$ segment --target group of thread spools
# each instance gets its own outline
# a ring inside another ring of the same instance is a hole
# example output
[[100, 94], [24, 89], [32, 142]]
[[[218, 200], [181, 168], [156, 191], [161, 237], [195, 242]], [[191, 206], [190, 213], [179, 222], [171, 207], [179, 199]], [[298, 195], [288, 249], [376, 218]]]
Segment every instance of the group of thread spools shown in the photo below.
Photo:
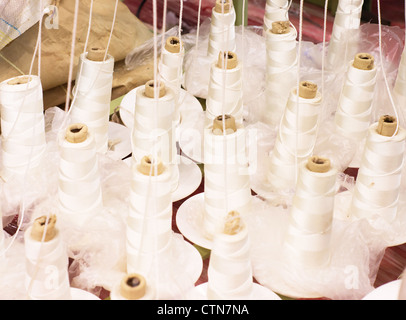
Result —
[[[259, 147], [255, 156], [266, 165], [257, 167], [247, 151], [248, 132], [244, 118], [242, 69], [244, 60], [236, 56], [233, 2], [219, 0], [213, 9], [208, 46], [201, 48], [210, 57], [208, 91], [205, 111], [181, 85], [189, 75], [182, 72], [185, 50], [179, 37], [168, 38], [162, 51], [158, 77], [129, 92], [123, 100], [121, 116], [130, 133], [120, 139], [130, 140], [130, 163], [117, 159], [109, 134], [109, 118], [114, 59], [104, 51], [93, 48], [81, 56], [71, 106], [68, 111], [43, 112], [41, 80], [33, 75], [13, 78], [0, 83], [2, 187], [3, 214], [20, 213], [22, 239], [1, 235], [3, 276], [15, 279], [24, 273], [20, 291], [10, 295], [17, 299], [98, 299], [85, 290], [100, 286], [111, 292], [110, 299], [273, 299], [281, 299], [274, 292], [292, 297], [362, 298], [372, 290], [371, 273], [384, 247], [405, 242], [400, 231], [404, 222], [401, 208], [402, 172], [406, 133], [395, 116], [385, 115], [371, 125], [371, 110], [377, 70], [374, 58], [369, 53], [356, 53], [349, 64], [334, 116], [327, 131], [321, 128], [321, 111], [326, 95], [314, 81], [298, 81], [297, 32], [287, 19], [288, 1], [267, 1], [264, 30], [267, 51], [264, 114], [265, 131], [275, 133], [271, 148], [264, 153]], [[340, 165], [325, 155], [331, 146], [328, 139], [334, 134], [341, 143], [351, 143], [362, 149], [362, 158], [356, 182], [344, 193], [339, 179]], [[354, 29], [354, 19], [359, 22], [359, 5], [340, 0], [337, 22], [328, 61], [334, 61], [341, 49], [343, 29]], [[204, 163], [204, 191], [184, 201], [175, 216], [181, 235], [172, 231], [173, 202], [187, 197], [200, 185], [202, 174], [195, 174], [196, 162]], [[211, 251], [207, 283], [194, 287], [203, 270], [202, 256], [190, 242]], [[78, 279], [76, 289], [69, 283], [68, 256], [80, 265]], [[182, 144], [182, 133], [194, 125], [198, 134], [186, 145]], [[357, 284], [349, 287], [347, 279], [351, 270], [357, 270]], [[325, 132], [330, 133], [322, 146], [316, 139]], [[403, 69], [401, 65], [396, 88], [402, 87]], [[178, 147], [195, 162], [182, 160]], [[12, 269], [10, 262], [22, 263], [25, 267]], [[190, 147], [198, 153], [188, 154]], [[20, 196], [11, 196], [18, 189]]]

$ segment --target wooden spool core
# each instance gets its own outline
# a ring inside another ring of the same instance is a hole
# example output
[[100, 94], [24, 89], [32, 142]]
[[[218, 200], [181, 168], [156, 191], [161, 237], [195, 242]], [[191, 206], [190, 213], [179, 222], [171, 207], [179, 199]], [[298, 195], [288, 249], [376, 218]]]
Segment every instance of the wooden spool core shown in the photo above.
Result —
[[316, 97], [317, 91], [317, 86], [316, 84], [309, 81], [301, 81], [299, 85], [299, 95], [301, 98], [308, 99], [312, 99]]
[[275, 34], [285, 34], [289, 32], [290, 28], [290, 21], [274, 21], [276, 22], [272, 22], [272, 25], [271, 32]]
[[181, 43], [179, 38], [175, 36], [173, 36], [166, 39], [165, 48], [168, 52], [175, 53], [179, 53], [181, 48]]
[[316, 156], [313, 156], [308, 159], [307, 167], [310, 171], [314, 172], [323, 173], [328, 172], [331, 168], [331, 164], [329, 159]]
[[237, 55], [233, 52], [230, 51], [226, 52], [220, 52], [218, 58], [217, 67], [220, 68], [232, 69], [237, 67], [238, 63]]
[[381, 116], [378, 122], [377, 132], [381, 135], [386, 136], [392, 136], [395, 134], [397, 127], [397, 120], [395, 117], [388, 115], [385, 115]]
[[231, 0], [216, 0], [215, 7], [214, 11], [215, 10], [218, 13], [229, 13], [232, 7]]
[[[38, 241], [42, 241], [43, 237], [45, 242], [52, 240], [56, 236], [57, 232], [55, 225], [56, 223], [56, 215], [51, 215], [48, 219], [47, 216], [42, 216], [34, 220], [34, 222], [31, 231], [31, 236], [34, 240]], [[45, 231], [45, 235], [44, 237], [44, 233]]]
[[222, 135], [223, 133], [223, 126], [225, 127], [226, 133], [226, 134], [233, 133], [237, 130], [236, 126], [235, 119], [232, 115], [224, 115], [225, 121], [223, 121], [223, 117], [224, 116], [220, 115], [213, 120], [213, 125], [212, 132], [217, 135]]
[[91, 47], [93, 48], [90, 48], [87, 54], [87, 59], [94, 61], [99, 61], [99, 62], [104, 60], [105, 55], [106, 51], [107, 50], [95, 47]]
[[31, 81], [31, 77], [27, 76], [23, 76], [19, 77], [16, 77], [11, 79], [6, 83], [9, 85], [15, 85], [26, 84]]
[[365, 70], [372, 70], [374, 67], [374, 57], [371, 55], [367, 53], [358, 53], [355, 57], [354, 59], [353, 66], [358, 69]]
[[236, 211], [232, 211], [227, 214], [224, 230], [224, 233], [230, 235], [234, 235], [238, 233], [243, 227], [242, 220], [241, 222], [240, 214]]
[[139, 274], [133, 273], [124, 277], [121, 282], [120, 287], [120, 292], [122, 296], [126, 299], [131, 300], [137, 300], [141, 298], [145, 295], [146, 291], [146, 281], [144, 277]]
[[[153, 80], [149, 80], [145, 85], [145, 89], [144, 93], [146, 97], [153, 98], [155, 98], [155, 89], [156, 91], [155, 85], [155, 81]], [[166, 89], [164, 83], [162, 82], [157, 82], [157, 86], [159, 90], [158, 98], [159, 98], [163, 97], [166, 93]]]
[[66, 131], [66, 140], [71, 143], [79, 143], [83, 142], [87, 139], [88, 133], [88, 128], [85, 124], [77, 123], [69, 126]]
[[138, 167], [139, 172], [140, 172], [145, 175], [151, 175], [153, 176], [162, 174], [165, 168], [161, 160], [159, 158], [157, 163], [154, 162], [150, 156], [144, 156], [141, 160], [141, 161]]

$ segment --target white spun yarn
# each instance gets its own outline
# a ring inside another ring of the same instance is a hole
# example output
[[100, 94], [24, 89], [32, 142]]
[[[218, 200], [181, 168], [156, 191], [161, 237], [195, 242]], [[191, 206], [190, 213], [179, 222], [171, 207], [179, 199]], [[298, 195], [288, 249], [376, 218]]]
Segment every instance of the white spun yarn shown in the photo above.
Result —
[[289, 20], [289, 14], [290, 0], [267, 0], [266, 2], [264, 20], [264, 24], [263, 26], [264, 32], [272, 28], [272, 23], [276, 21], [284, 21]]

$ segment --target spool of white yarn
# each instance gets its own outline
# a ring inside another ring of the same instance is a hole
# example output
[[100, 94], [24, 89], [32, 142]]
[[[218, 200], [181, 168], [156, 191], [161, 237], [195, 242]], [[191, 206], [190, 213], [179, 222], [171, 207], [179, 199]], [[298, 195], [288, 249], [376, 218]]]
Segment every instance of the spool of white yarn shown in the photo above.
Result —
[[25, 277], [28, 299], [39, 300], [71, 300], [71, 295], [68, 271], [68, 266], [69, 262], [67, 252], [62, 241], [61, 235], [55, 226], [56, 220], [55, 216], [48, 217], [44, 216], [35, 220], [33, 225], [28, 228], [24, 234], [26, 262], [26, 273]]
[[209, 34], [208, 51], [208, 55], [213, 58], [213, 60], [217, 59], [219, 52], [230, 51], [235, 51], [236, 47], [235, 32], [235, 23], [236, 15], [232, 0], [216, 0], [216, 5], [212, 8], [211, 22]]
[[114, 287], [112, 291], [110, 296], [111, 300], [155, 300], [155, 292], [149, 281], [148, 281], [140, 274], [132, 273], [124, 276], [118, 285]]
[[183, 66], [183, 62], [185, 50], [178, 37], [173, 36], [168, 38], [164, 47], [162, 50], [162, 58], [161, 62], [159, 66], [159, 72], [162, 79], [167, 87], [171, 88], [174, 94], [174, 98], [176, 106], [176, 110], [175, 119], [178, 123], [180, 120], [180, 115], [179, 111], [180, 101], [180, 93], [182, 81]]
[[[372, 56], [365, 53], [359, 53], [350, 63], [346, 74], [346, 78], [341, 92], [335, 117], [336, 130], [343, 136], [357, 140], [360, 140], [366, 137], [371, 120], [372, 108], [372, 103], [374, 96], [377, 74], [377, 70]], [[364, 61], [364, 66], [360, 65]]]
[[329, 43], [326, 61], [326, 69], [333, 70], [339, 70], [343, 65], [345, 66], [350, 59], [352, 59], [358, 50], [359, 36], [359, 30], [363, 4], [364, 0], [339, 0], [337, 10], [335, 16], [331, 37]]
[[[396, 78], [393, 90], [393, 97], [396, 102], [396, 105], [401, 106], [402, 106], [406, 105], [406, 50], [404, 49], [402, 53], [400, 63], [398, 69]], [[401, 117], [402, 115], [402, 123], [405, 123], [406, 119], [406, 115], [402, 111], [400, 115]]]
[[247, 228], [240, 219], [238, 212], [231, 211], [223, 222], [224, 229], [214, 236], [213, 244], [210, 256], [210, 260], [208, 270], [208, 277], [207, 298], [210, 300], [235, 300], [250, 299], [253, 292], [253, 278], [250, 257], [250, 245]]
[[14, 174], [20, 175], [25, 174], [26, 170], [38, 167], [41, 163], [46, 147], [44, 118], [43, 113], [43, 96], [41, 82], [38, 76], [20, 76], [3, 81], [0, 85], [1, 134], [2, 140], [1, 146], [3, 170], [2, 176], [6, 179]]
[[105, 51], [97, 48], [92, 48], [89, 52], [80, 54], [80, 58], [75, 87], [73, 91], [74, 97], [71, 108], [70, 115], [71, 123], [75, 123], [80, 122], [86, 124], [93, 133], [96, 144], [97, 152], [104, 153], [108, 151], [108, 128], [112, 87], [114, 66], [114, 58], [109, 54], [104, 61]]
[[60, 137], [59, 146], [60, 157], [58, 187], [58, 201], [60, 213], [66, 218], [78, 225], [82, 225], [101, 210], [103, 205], [99, 168], [95, 140], [93, 135], [84, 124], [72, 124], [66, 129], [66, 134]]
[[396, 135], [392, 136], [396, 129], [396, 118], [389, 116], [382, 116], [379, 121], [371, 125], [369, 129], [362, 160], [358, 173], [351, 204], [350, 210], [350, 214], [357, 219], [365, 218], [367, 219], [372, 218], [377, 215], [391, 222], [396, 218], [399, 198], [399, 192], [401, 181], [401, 176], [404, 160], [406, 132], [402, 127], [399, 127]]
[[[237, 211], [243, 216], [250, 212], [251, 202], [251, 196], [250, 181], [248, 171], [248, 159], [246, 155], [246, 135], [245, 128], [241, 125], [229, 126], [226, 120], [226, 134], [224, 135], [222, 129], [222, 115], [214, 120], [214, 124], [206, 128], [204, 132], [204, 156], [205, 160], [204, 173], [204, 181], [205, 185], [204, 196], [204, 203], [203, 226], [205, 236], [210, 239], [222, 228], [225, 218], [229, 211]], [[226, 119], [234, 119], [230, 116], [226, 115]]]
[[331, 235], [334, 206], [334, 196], [336, 192], [336, 180], [337, 170], [331, 167], [330, 160], [314, 156], [305, 161], [300, 164], [300, 168], [297, 185], [289, 217], [289, 222], [285, 240], [286, 254], [288, 259], [305, 267], [323, 267], [328, 263], [330, 256], [330, 239]]
[[154, 266], [161, 261], [167, 259], [171, 251], [172, 239], [172, 212], [171, 179], [172, 175], [170, 167], [164, 165], [159, 159], [155, 160], [151, 156], [146, 156], [139, 162], [133, 161], [132, 170], [133, 176], [130, 193], [130, 209], [127, 221], [127, 273], [140, 273], [151, 279], [155, 279], [154, 272]]
[[[301, 162], [309, 157], [313, 151], [317, 136], [318, 122], [321, 109], [321, 94], [317, 89], [316, 85], [307, 81], [300, 82], [299, 93], [299, 97], [297, 94], [297, 88], [292, 89], [280, 124], [274, 147], [269, 156], [267, 176], [269, 182], [275, 190], [294, 189], [296, 182], [296, 164]], [[309, 90], [310, 95], [305, 94]]]
[[296, 42], [297, 32], [294, 26], [290, 25], [289, 21], [277, 21], [272, 23], [272, 27], [266, 31], [266, 46], [267, 60], [266, 84], [265, 88], [266, 96], [266, 103], [264, 113], [264, 122], [272, 126], [278, 125], [285, 109], [291, 88], [294, 87], [297, 80], [297, 55]]
[[176, 136], [175, 131], [177, 122], [176, 115], [175, 97], [172, 89], [168, 87], [161, 81], [158, 86], [159, 90], [158, 98], [155, 99], [154, 81], [150, 80], [144, 85], [139, 87], [136, 92], [136, 102], [134, 114], [134, 123], [131, 140], [132, 140], [132, 153], [138, 163], [146, 155], [154, 155], [160, 158], [166, 165], [171, 166], [172, 178], [172, 191], [177, 189], [179, 178], [179, 171], [177, 161], [177, 157]]
[[265, 33], [267, 30], [272, 28], [272, 23], [276, 21], [284, 21], [289, 20], [289, 14], [290, 0], [267, 0], [266, 2], [264, 18], [264, 23], [263, 28]]
[[225, 114], [232, 115], [237, 123], [243, 123], [242, 83], [242, 63], [238, 60], [237, 55], [233, 52], [219, 52], [218, 61], [211, 65], [210, 79], [208, 92], [208, 96], [206, 100], [206, 125], [210, 125], [217, 115]]

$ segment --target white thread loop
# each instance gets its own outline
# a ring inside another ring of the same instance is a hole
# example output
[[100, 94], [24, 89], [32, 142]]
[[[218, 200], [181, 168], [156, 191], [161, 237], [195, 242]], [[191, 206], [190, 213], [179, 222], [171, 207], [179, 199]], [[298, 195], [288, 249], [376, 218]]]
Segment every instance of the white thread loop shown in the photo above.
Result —
[[306, 267], [320, 267], [328, 263], [330, 255], [330, 240], [333, 216], [334, 200], [337, 170], [331, 167], [326, 172], [319, 172], [311, 170], [308, 166], [308, 161], [301, 161], [296, 190], [289, 216], [289, 223], [285, 241], [287, 258]]

